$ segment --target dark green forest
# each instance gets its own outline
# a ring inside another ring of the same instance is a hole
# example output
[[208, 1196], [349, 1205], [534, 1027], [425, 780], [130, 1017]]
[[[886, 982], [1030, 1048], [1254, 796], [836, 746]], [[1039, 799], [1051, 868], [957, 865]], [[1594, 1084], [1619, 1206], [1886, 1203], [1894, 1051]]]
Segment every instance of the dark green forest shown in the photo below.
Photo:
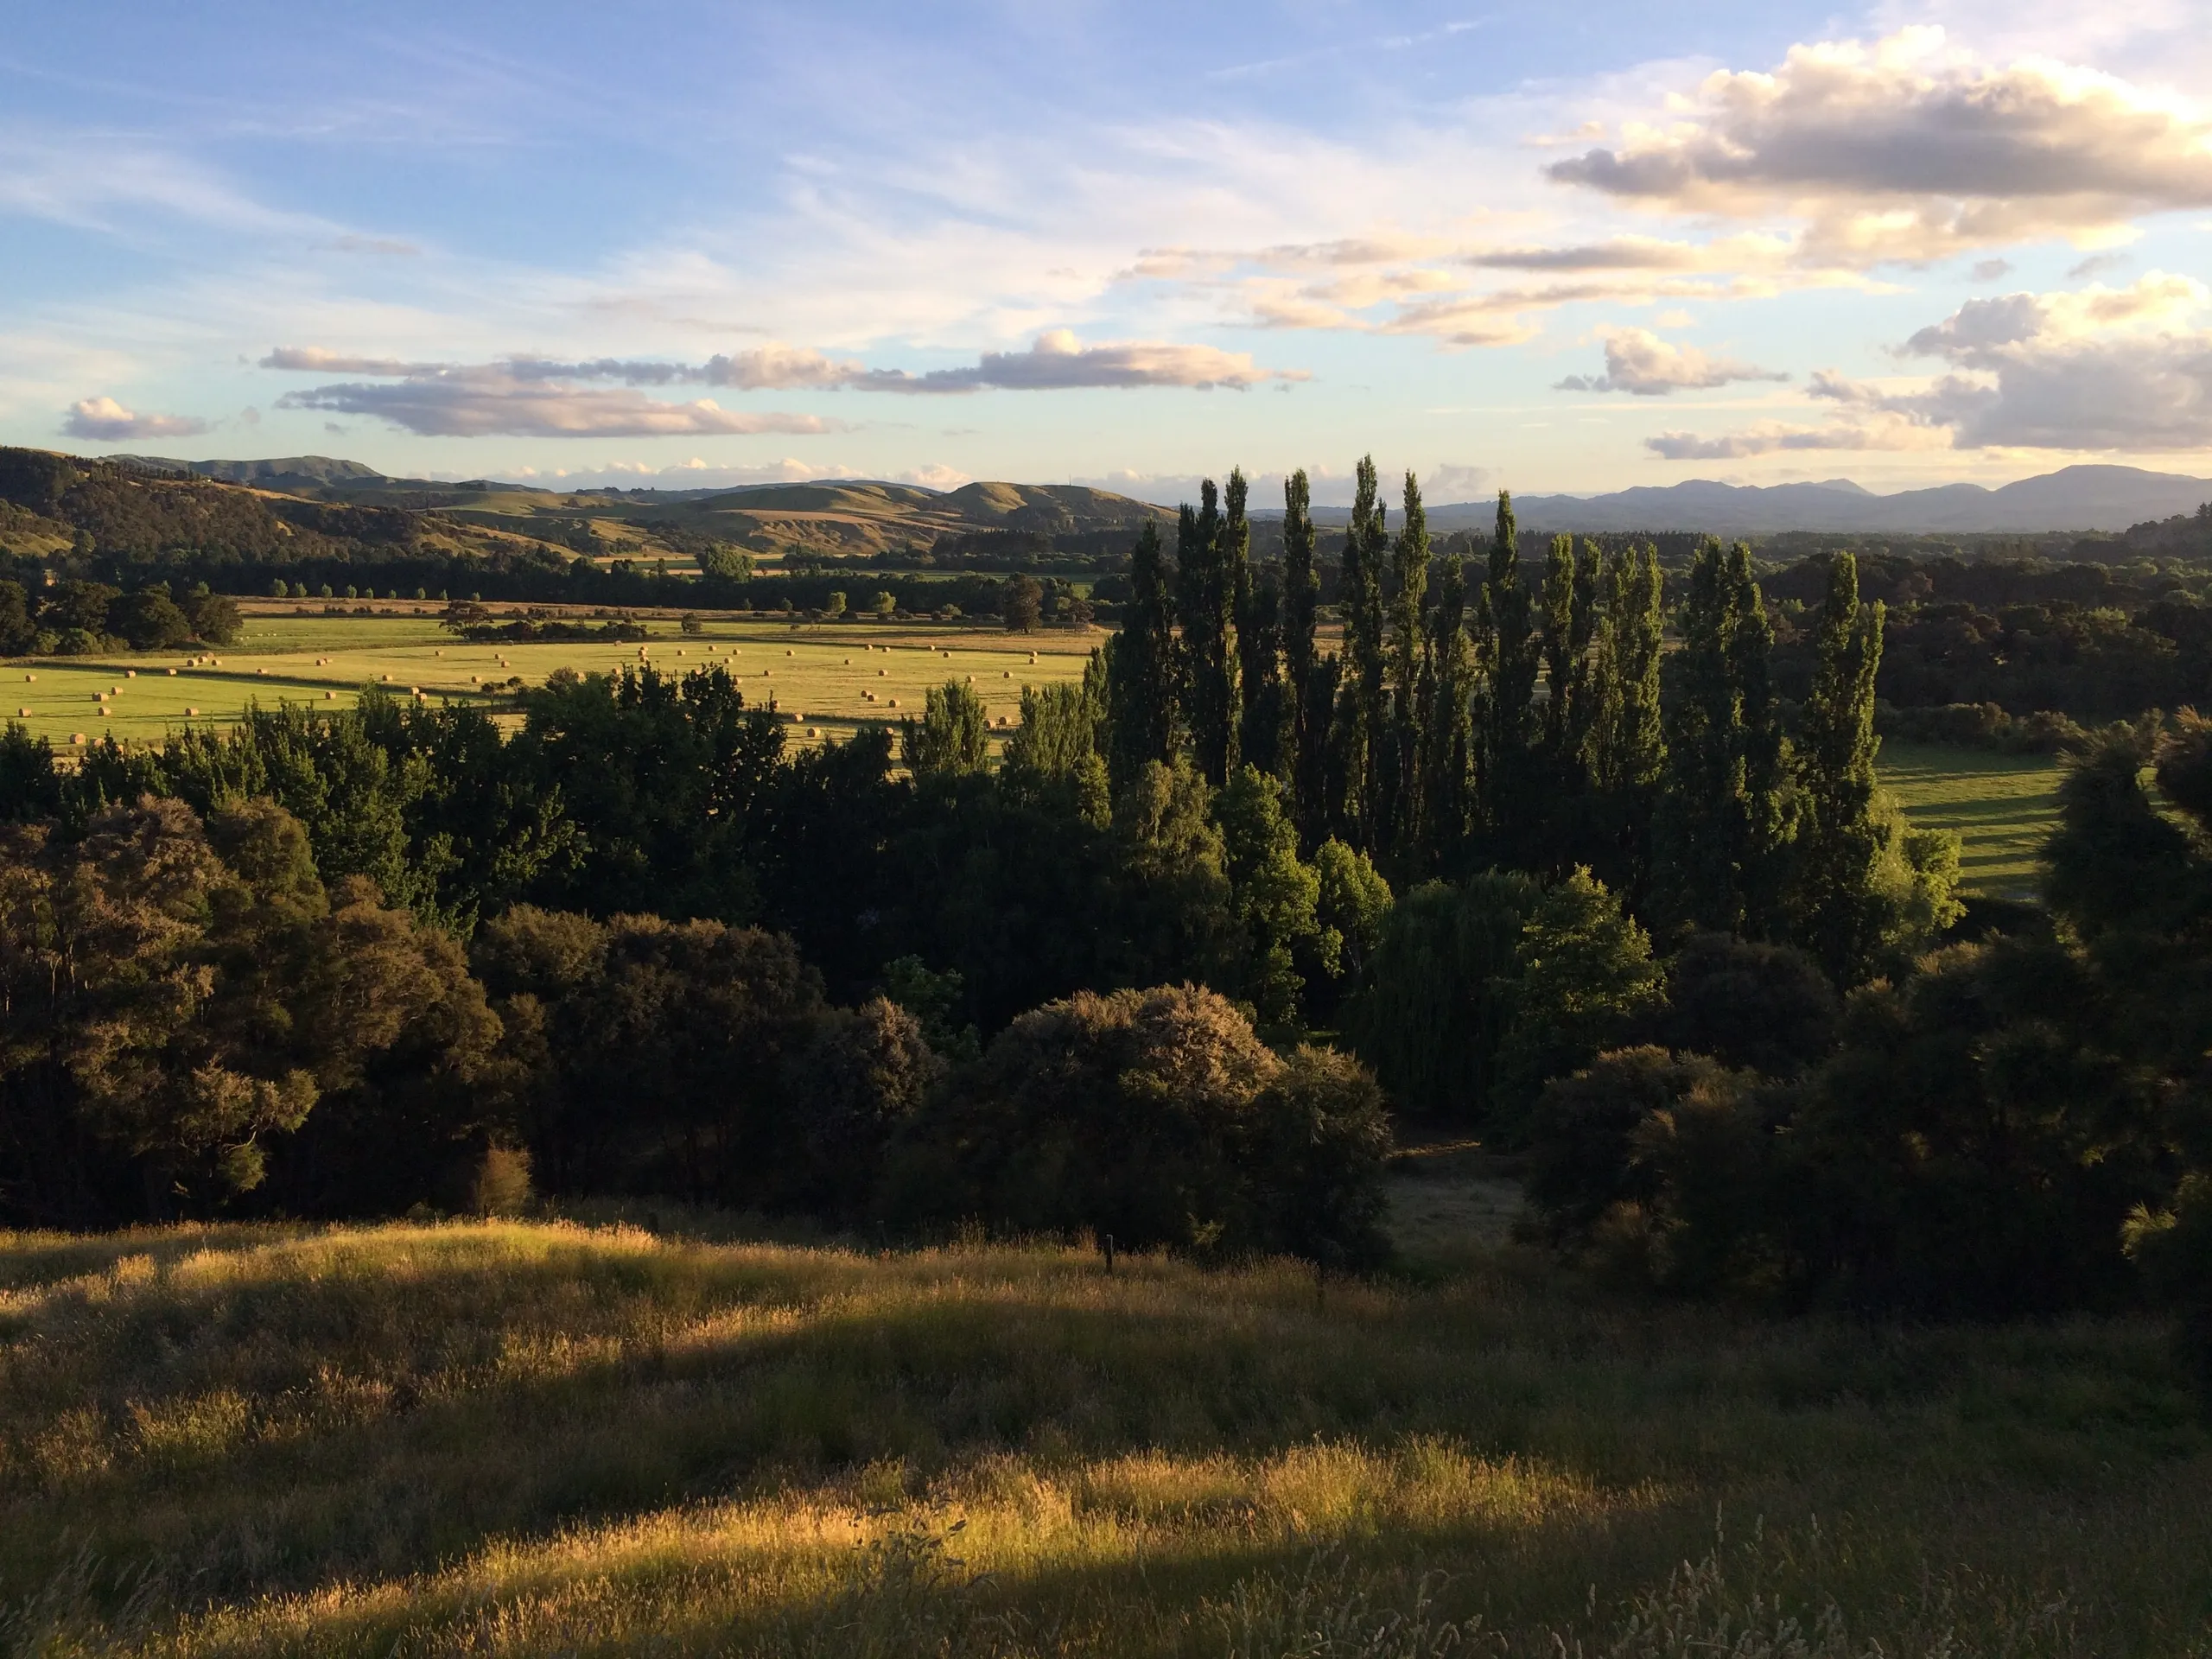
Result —
[[[524, 694], [512, 736], [479, 710], [365, 699], [346, 714], [282, 706], [143, 752], [99, 744], [70, 768], [16, 727], [0, 739], [0, 1214], [41, 1227], [211, 1214], [338, 1216], [484, 1208], [513, 1195], [661, 1194], [890, 1236], [1086, 1231], [1213, 1256], [1288, 1250], [1345, 1268], [1381, 1262], [1377, 1181], [1395, 1121], [1477, 1137], [1526, 1158], [1543, 1237], [1595, 1271], [1656, 1294], [1956, 1316], [2164, 1302], [2211, 1363], [2212, 728], [2178, 707], [2203, 642], [2185, 582], [2127, 612], [2075, 574], [1817, 556], [1762, 574], [1749, 547], [1704, 542], [1672, 573], [1649, 543], [1521, 543], [1509, 497], [1479, 548], [1433, 544], [1413, 476], [1392, 504], [1364, 461], [1323, 632], [1324, 580], [1304, 474], [1287, 484], [1279, 560], [1257, 561], [1243, 477], [1135, 537], [1119, 621], [1081, 683], [1025, 694], [1021, 726], [995, 760], [973, 690], [949, 681], [916, 718], [801, 753], [721, 668], [554, 678]], [[2073, 730], [2045, 907], [1962, 906], [1951, 839], [1910, 830], [1877, 789], [1878, 702], [1904, 683], [1933, 705], [2033, 702], [2057, 686], [2097, 728]], [[2162, 654], [2171, 677], [2130, 680], [2118, 665]]]

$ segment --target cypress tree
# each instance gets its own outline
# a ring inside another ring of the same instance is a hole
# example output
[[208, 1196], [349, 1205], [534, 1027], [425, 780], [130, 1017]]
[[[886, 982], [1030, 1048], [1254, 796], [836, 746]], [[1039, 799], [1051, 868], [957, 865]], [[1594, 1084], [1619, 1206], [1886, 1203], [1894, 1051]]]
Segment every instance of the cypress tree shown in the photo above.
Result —
[[1291, 755], [1294, 812], [1303, 847], [1313, 848], [1326, 838], [1328, 822], [1324, 808], [1324, 760], [1333, 698], [1333, 676], [1328, 687], [1320, 684], [1315, 639], [1315, 620], [1319, 589], [1313, 560], [1315, 535], [1311, 512], [1309, 480], [1301, 468], [1286, 480], [1281, 628], [1287, 746]]
[[1131, 556], [1131, 600], [1123, 627], [1108, 641], [1105, 658], [1106, 701], [1110, 728], [1107, 753], [1115, 788], [1125, 787], [1150, 762], [1172, 760], [1177, 744], [1176, 651], [1169, 579], [1157, 523], [1146, 521]]
[[1789, 899], [1793, 940], [1815, 957], [1840, 985], [1853, 985], [1867, 977], [1879, 942], [1885, 906], [1876, 889], [1877, 867], [1886, 841], [1874, 814], [1876, 740], [1873, 730], [1874, 686], [1881, 654], [1885, 612], [1882, 604], [1860, 605], [1854, 557], [1847, 551], [1834, 556], [1827, 594], [1815, 632], [1816, 664], [1796, 759], [1798, 811]]
[[1421, 798], [1421, 734], [1428, 687], [1428, 638], [1424, 625], [1431, 548], [1421, 495], [1415, 474], [1408, 469], [1404, 477], [1402, 524], [1393, 545], [1395, 584], [1388, 662], [1390, 738], [1383, 751], [1387, 830], [1393, 846], [1407, 845], [1418, 839], [1422, 814]]
[[1531, 704], [1540, 661], [1531, 623], [1531, 599], [1520, 577], [1516, 526], [1509, 492], [1500, 492], [1480, 619], [1483, 634], [1482, 666], [1487, 686], [1484, 724], [1483, 818], [1508, 863], [1521, 863], [1526, 859], [1539, 785], [1534, 768], [1534, 719]]

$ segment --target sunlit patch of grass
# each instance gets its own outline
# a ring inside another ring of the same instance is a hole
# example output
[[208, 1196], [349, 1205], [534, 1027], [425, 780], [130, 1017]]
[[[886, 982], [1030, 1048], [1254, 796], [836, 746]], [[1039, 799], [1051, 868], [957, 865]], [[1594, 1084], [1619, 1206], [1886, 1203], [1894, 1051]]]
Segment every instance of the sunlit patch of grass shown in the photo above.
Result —
[[2040, 881], [2044, 845], [2057, 823], [2058, 761], [2053, 755], [2008, 755], [1980, 749], [1884, 741], [1878, 760], [1881, 780], [1916, 828], [1948, 830], [1961, 837], [1961, 888], [1971, 893], [2015, 899], [2032, 897]]
[[1103, 636], [1057, 631], [1023, 637], [990, 625], [963, 627], [850, 623], [792, 627], [787, 621], [715, 620], [685, 635], [667, 618], [648, 623], [653, 636], [641, 649], [638, 642], [469, 643], [441, 631], [434, 610], [368, 618], [251, 614], [240, 640], [221, 650], [23, 660], [0, 672], [0, 720], [14, 719], [66, 748], [73, 734], [156, 743], [177, 725], [234, 722], [251, 702], [268, 707], [286, 700], [324, 710], [353, 707], [364, 686], [374, 685], [400, 697], [478, 703], [512, 723], [505, 695], [511, 679], [536, 687], [557, 670], [609, 673], [647, 661], [668, 675], [712, 665], [729, 671], [751, 703], [796, 716], [791, 740], [804, 745], [810, 730], [837, 737], [919, 710], [925, 691], [951, 678], [972, 679], [994, 719], [1018, 720], [1020, 688], [1081, 677], [1089, 651]]

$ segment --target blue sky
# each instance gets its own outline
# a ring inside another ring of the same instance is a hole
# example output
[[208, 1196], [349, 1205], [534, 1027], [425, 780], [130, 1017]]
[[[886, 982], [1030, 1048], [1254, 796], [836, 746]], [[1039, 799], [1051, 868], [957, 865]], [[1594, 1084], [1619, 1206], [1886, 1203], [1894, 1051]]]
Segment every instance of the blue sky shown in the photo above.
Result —
[[685, 485], [827, 476], [1096, 482], [1171, 501], [1234, 463], [1264, 479], [1304, 465], [1334, 499], [1361, 453], [1424, 474], [1433, 499], [1719, 477], [1748, 483], [1847, 475], [1876, 488], [2021, 477], [2086, 459], [2212, 474], [2212, 21], [2204, 4], [1891, 3], [1842, 11], [1763, 5], [953, 4], [130, 4], [80, 0], [13, 17], [0, 54], [0, 441], [95, 453], [346, 455], [411, 475]]

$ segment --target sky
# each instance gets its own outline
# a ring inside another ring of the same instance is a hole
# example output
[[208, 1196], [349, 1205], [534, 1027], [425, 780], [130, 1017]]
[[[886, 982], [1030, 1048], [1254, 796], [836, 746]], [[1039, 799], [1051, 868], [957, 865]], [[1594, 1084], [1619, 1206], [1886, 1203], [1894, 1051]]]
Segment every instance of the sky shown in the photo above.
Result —
[[1790, 2], [1339, 4], [1336, 0], [765, 4], [76, 1], [16, 10], [0, 41], [0, 443], [197, 459], [327, 454], [406, 476], [675, 487], [832, 477], [1093, 484], [1171, 503], [1236, 465], [1268, 487], [1302, 466], [1321, 501], [1345, 500], [1357, 458], [1419, 473], [1431, 502], [1716, 479], [1743, 484], [1847, 477], [1883, 492], [1961, 480], [1993, 485], [2087, 461], [2212, 474], [2212, 1], [1895, 0], [1833, 11]]

